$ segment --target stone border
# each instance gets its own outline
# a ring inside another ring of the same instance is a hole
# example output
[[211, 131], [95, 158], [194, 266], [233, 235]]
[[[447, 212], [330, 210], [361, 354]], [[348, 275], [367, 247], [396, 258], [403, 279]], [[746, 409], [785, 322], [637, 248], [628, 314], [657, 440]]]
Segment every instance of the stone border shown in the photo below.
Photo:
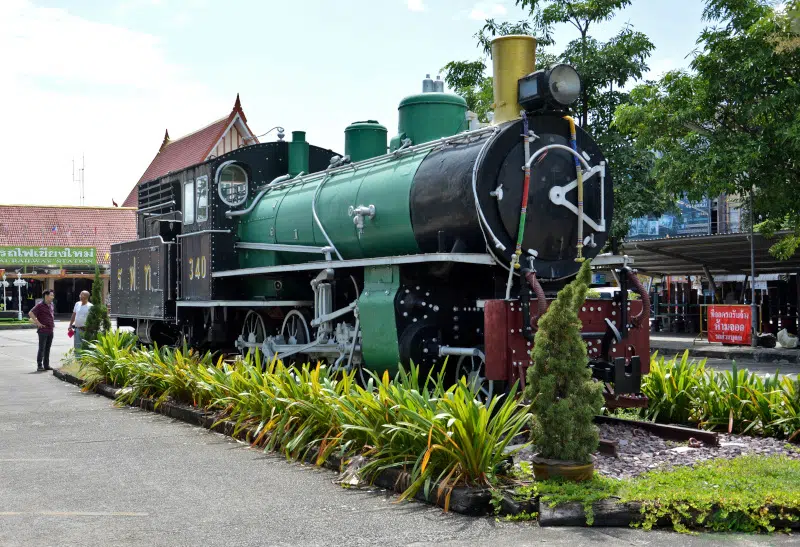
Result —
[[[498, 516], [511, 516], [537, 513], [539, 526], [587, 526], [583, 504], [576, 502], [562, 504], [552, 508], [546, 503], [540, 504], [538, 497], [522, 501], [514, 500], [511, 491], [504, 491]], [[217, 413], [199, 410], [187, 405], [165, 402], [156, 408], [153, 399], [137, 399], [132, 406], [159, 413], [249, 443], [254, 430], [245, 428], [235, 433], [235, 422], [227, 420], [218, 422], [215, 417]], [[617, 498], [610, 498], [593, 503], [594, 520], [593, 527], [628, 527], [643, 520], [641, 510], [642, 504], [637, 502], [620, 503]], [[457, 487], [452, 490], [449, 507], [450, 511], [470, 516], [485, 516], [493, 514], [492, 495], [489, 488]], [[387, 469], [377, 475], [371, 484], [396, 493], [402, 493], [407, 482], [407, 473], [397, 469]], [[444, 508], [444, 496], [437, 497], [435, 485], [427, 499], [421, 489], [414, 498], [418, 501]], [[347, 463], [337, 456], [330, 456], [321, 466], [338, 473], [342, 472]], [[85, 383], [83, 379], [53, 368], [53, 375], [60, 380], [82, 387]], [[120, 389], [101, 383], [96, 386], [95, 393], [115, 400]], [[777, 529], [800, 529], [800, 520], [792, 521], [776, 519], [773, 523]], [[669, 527], [672, 521], [666, 517], [657, 522], [658, 527]], [[304, 463], [314, 464], [313, 458], [307, 458]]]

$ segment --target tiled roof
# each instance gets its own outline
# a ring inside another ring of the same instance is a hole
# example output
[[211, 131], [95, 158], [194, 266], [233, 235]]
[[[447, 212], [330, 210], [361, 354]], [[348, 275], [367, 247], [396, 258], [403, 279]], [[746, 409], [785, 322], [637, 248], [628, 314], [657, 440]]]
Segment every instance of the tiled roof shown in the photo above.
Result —
[[219, 139], [227, 126], [229, 118], [224, 117], [197, 131], [174, 141], [168, 141], [157, 154], [139, 180], [137, 184], [123, 203], [123, 207], [136, 207], [138, 202], [138, 183], [153, 180], [169, 173], [204, 161], [210, 150]]
[[166, 134], [159, 151], [137, 183], [122, 204], [125, 207], [138, 207], [138, 187], [140, 183], [156, 179], [174, 171], [181, 170], [189, 166], [205, 161], [238, 113], [243, 124], [247, 127], [247, 121], [241, 106], [238, 94], [233, 108], [229, 115], [219, 119], [196, 131], [173, 141], [169, 140], [168, 131]]
[[0, 205], [0, 246], [86, 246], [95, 247], [99, 264], [107, 264], [111, 261], [105, 258], [112, 244], [136, 239], [136, 210], [131, 208], [105, 207], [87, 207], [20, 205]]

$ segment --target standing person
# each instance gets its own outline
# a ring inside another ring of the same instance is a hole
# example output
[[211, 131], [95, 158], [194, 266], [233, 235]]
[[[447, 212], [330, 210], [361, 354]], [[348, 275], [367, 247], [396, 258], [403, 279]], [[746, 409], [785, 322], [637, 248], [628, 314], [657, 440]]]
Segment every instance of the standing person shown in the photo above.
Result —
[[89, 302], [90, 293], [84, 289], [79, 296], [80, 300], [75, 304], [69, 326], [69, 330], [74, 328], [74, 335], [73, 340], [75, 349], [80, 349], [82, 342], [82, 334], [84, 330], [89, 311], [93, 304]]
[[37, 326], [37, 331], [39, 339], [39, 343], [37, 357], [37, 371], [51, 370], [49, 363], [49, 358], [51, 346], [54, 334], [54, 313], [52, 303], [54, 299], [54, 292], [48, 289], [43, 292], [43, 300], [32, 308], [28, 314], [33, 323]]

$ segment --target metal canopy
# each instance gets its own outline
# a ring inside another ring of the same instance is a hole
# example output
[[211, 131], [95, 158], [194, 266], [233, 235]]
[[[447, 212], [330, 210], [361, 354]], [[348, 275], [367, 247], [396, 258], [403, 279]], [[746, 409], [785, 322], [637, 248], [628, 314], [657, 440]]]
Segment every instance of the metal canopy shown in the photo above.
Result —
[[[643, 272], [665, 275], [700, 275], [704, 273], [703, 266], [707, 267], [711, 274], [750, 274], [750, 233], [736, 233], [626, 241], [621, 251], [634, 259], [636, 269]], [[776, 234], [776, 238], [768, 239], [758, 233], [754, 234], [755, 274], [770, 273], [785, 273], [800, 272], [800, 252], [785, 261], [779, 260], [769, 253], [769, 249], [784, 233]]]

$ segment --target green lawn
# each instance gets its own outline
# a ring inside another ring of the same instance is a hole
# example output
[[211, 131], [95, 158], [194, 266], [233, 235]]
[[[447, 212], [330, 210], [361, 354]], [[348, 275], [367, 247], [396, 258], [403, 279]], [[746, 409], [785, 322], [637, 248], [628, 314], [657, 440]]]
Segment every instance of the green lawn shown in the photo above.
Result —
[[[662, 520], [670, 521], [676, 530], [685, 532], [692, 528], [704, 528], [720, 532], [741, 531], [745, 532], [774, 531], [776, 527], [774, 520], [797, 521], [800, 510], [800, 461], [782, 456], [766, 456], [746, 455], [729, 460], [720, 458], [699, 463], [692, 467], [682, 466], [669, 470], [655, 470], [630, 480], [617, 480], [596, 475], [591, 481], [576, 483], [555, 480], [538, 482], [517, 488], [516, 493], [522, 500], [538, 495], [541, 503], [552, 506], [573, 502], [583, 503], [586, 511], [587, 523], [592, 524], [594, 517], [592, 510], [593, 502], [612, 497], [618, 498], [623, 502], [638, 502], [642, 504], [643, 521], [638, 525], [649, 529]], [[522, 472], [529, 475], [528, 465], [522, 465]]]
[[9, 325], [26, 324], [30, 324], [30, 320], [28, 319], [19, 320], [15, 318], [0, 318], [0, 325]]

